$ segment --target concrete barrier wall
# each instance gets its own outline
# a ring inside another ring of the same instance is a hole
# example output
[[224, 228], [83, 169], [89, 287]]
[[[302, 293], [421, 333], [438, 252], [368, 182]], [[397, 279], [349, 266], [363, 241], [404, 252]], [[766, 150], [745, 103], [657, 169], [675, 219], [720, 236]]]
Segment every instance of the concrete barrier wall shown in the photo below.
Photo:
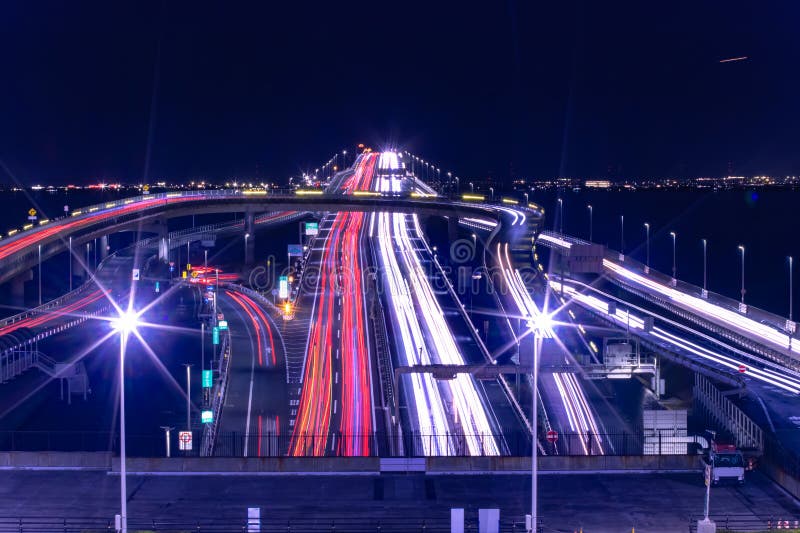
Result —
[[111, 454], [107, 452], [0, 452], [0, 469], [90, 469], [107, 470], [111, 468]]
[[[696, 455], [676, 456], [547, 456], [539, 457], [539, 472], [622, 471], [698, 471], [702, 469], [700, 457]], [[427, 459], [426, 471], [430, 473], [441, 472], [531, 472], [531, 461], [529, 457], [432, 457]]]
[[[318, 458], [269, 457], [261, 458], [220, 458], [175, 457], [171, 458], [127, 458], [128, 472], [153, 473], [328, 473], [379, 473], [382, 467], [378, 457]], [[539, 458], [539, 472], [624, 471], [701, 471], [700, 456], [547, 456]], [[46, 452], [0, 452], [0, 469], [97, 469], [119, 472], [119, 458], [105, 452], [94, 453]], [[529, 472], [531, 466], [530, 457], [431, 457], [425, 459], [425, 471], [432, 474], [443, 473], [497, 472], [502, 473]], [[784, 481], [778, 479], [782, 472], [766, 472], [795, 495], [800, 494], [800, 483], [790, 478]], [[794, 491], [789, 485], [795, 482]]]
[[800, 480], [789, 475], [783, 469], [769, 461], [761, 461], [758, 466], [758, 470], [760, 470], [789, 493], [796, 499], [800, 499]]
[[[336, 472], [363, 473], [378, 473], [380, 458], [374, 457], [309, 458], [279, 457], [236, 457], [232, 458], [210, 457], [175, 457], [173, 458], [127, 458], [127, 468], [129, 472], [164, 473], [295, 473], [332, 473]], [[111, 468], [113, 472], [119, 472], [120, 460], [114, 456]]]

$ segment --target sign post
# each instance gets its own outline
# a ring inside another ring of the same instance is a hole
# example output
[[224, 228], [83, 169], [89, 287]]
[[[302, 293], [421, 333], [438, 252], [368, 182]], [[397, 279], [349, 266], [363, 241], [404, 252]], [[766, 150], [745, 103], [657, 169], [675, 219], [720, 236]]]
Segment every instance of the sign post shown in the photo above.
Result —
[[318, 222], [306, 222], [305, 225], [305, 232], [306, 236], [314, 236], [318, 234], [319, 232], [319, 226]]
[[28, 217], [27, 217], [29, 221], [36, 221], [37, 219], [37, 211], [33, 208], [31, 208], [28, 212]]
[[179, 431], [179, 451], [192, 451], [192, 431]]

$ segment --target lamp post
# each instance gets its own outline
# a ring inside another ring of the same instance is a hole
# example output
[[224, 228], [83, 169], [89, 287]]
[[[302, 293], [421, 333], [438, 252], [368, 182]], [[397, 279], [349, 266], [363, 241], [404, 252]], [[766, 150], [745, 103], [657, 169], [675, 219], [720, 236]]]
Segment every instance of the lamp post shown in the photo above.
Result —
[[558, 198], [559, 212], [559, 233], [563, 235], [563, 200], [562, 198]]
[[525, 192], [524, 195], [526, 205], [526, 207], [529, 202], [529, 193]]
[[621, 237], [620, 256], [620, 260], [624, 260], [624, 215], [620, 215], [621, 229]]
[[474, 184], [473, 182], [469, 182], [470, 190], [471, 193], [474, 193]]
[[138, 314], [129, 309], [122, 313], [112, 322], [112, 327], [120, 334], [119, 372], [120, 438], [120, 509], [119, 532], [127, 533], [127, 521], [126, 450], [125, 406], [124, 365], [127, 342], [131, 333], [135, 332], [138, 322]]
[[702, 239], [703, 251], [703, 288], [702, 293], [703, 298], [707, 298], [707, 239]]
[[41, 248], [41, 243], [38, 246], [38, 294], [39, 292], [38, 299], [38, 305], [41, 306], [42, 304], [42, 271]]
[[537, 526], [538, 518], [537, 514], [538, 494], [538, 445], [538, 411], [537, 407], [538, 387], [538, 376], [539, 362], [542, 339], [540, 328], [536, 327], [534, 330], [534, 347], [532, 377], [532, 399], [531, 404], [532, 408], [531, 421], [532, 448], [531, 457], [532, 461], [531, 470], [531, 485], [532, 491], [530, 532], [537, 533]]
[[191, 374], [190, 369], [192, 365], [188, 363], [185, 364], [186, 368], [187, 391], [186, 412], [186, 430], [191, 432], [191, 380], [190, 382]]
[[644, 223], [644, 227], [646, 231], [646, 253], [645, 270], [644, 268], [646, 274], [649, 274], [650, 250], [650, 223]]
[[491, 199], [493, 202], [494, 198], [494, 189], [493, 187], [489, 187], [490, 192], [491, 196]]
[[69, 265], [69, 291], [72, 292], [73, 282], [72, 278], [73, 276], [73, 272], [72, 241], [72, 235], [69, 238], [69, 253], [68, 257]]
[[745, 247], [739, 244], [738, 249], [741, 253], [741, 305], [744, 305], [745, 290], [744, 277], [745, 279], [744, 273], [745, 274], [744, 270], [745, 264]]
[[788, 256], [789, 282], [789, 321], [792, 321], [793, 317], [793, 256]]
[[589, 241], [593, 243], [593, 207], [590, 203], [587, 207], [589, 214]]
[[670, 236], [672, 237], [673, 258], [672, 273], [673, 282], [673, 286], [677, 284], [676, 271], [676, 232], [670, 232]]

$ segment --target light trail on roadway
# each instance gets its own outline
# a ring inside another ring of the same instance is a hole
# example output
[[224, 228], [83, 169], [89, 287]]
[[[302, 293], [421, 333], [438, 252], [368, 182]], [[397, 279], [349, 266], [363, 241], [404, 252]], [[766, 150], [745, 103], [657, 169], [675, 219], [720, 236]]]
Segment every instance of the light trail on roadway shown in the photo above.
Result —
[[[590, 451], [604, 453], [603, 442], [599, 428], [582, 386], [574, 373], [560, 373], [540, 374], [540, 379], [549, 390], [556, 390], [570, 431], [582, 434], [590, 433], [597, 436], [596, 446]], [[532, 299], [518, 269], [514, 268], [509, 253], [509, 243], [496, 243], [496, 257], [502, 273], [504, 282], [519, 314], [527, 329], [526, 335], [535, 335], [534, 328], [538, 325], [542, 337], [558, 339], [552, 325], [543, 312]], [[580, 439], [585, 454], [591, 453], [584, 440]]]

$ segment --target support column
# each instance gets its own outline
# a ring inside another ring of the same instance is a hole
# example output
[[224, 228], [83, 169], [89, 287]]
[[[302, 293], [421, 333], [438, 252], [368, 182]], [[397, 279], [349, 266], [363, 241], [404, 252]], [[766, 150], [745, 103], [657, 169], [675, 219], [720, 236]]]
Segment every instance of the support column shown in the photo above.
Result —
[[15, 307], [25, 307], [25, 283], [33, 279], [33, 270], [28, 270], [11, 279], [10, 283], [10, 293], [11, 305]]
[[[84, 260], [84, 254], [81, 254], [81, 246], [75, 246], [73, 253], [74, 254], [70, 259], [72, 262], [72, 272], [74, 278], [78, 278], [81, 282], [85, 281], [87, 272], [83, 262]], [[77, 284], [73, 284], [73, 288], [77, 286]]]
[[245, 266], [249, 266], [254, 263], [255, 249], [254, 217], [254, 213], [250, 212], [245, 212]]
[[451, 243], [457, 241], [459, 233], [458, 220], [456, 216], [451, 215], [447, 218], [448, 230], [448, 239]]
[[100, 249], [100, 257], [101, 261], [107, 257], [109, 253], [109, 240], [108, 235], [103, 235], [100, 239], [99, 243]]

